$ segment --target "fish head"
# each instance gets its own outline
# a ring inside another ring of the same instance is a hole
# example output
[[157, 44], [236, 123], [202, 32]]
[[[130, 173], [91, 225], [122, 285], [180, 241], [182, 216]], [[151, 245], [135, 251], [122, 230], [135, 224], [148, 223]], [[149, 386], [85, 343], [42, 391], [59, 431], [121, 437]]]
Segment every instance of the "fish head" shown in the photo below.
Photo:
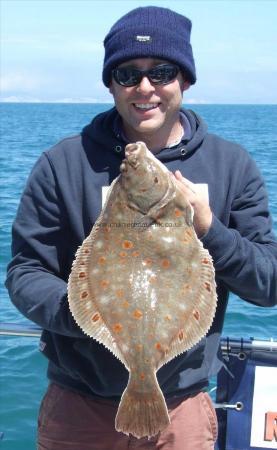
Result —
[[122, 188], [127, 192], [127, 200], [129, 204], [144, 213], [147, 213], [154, 205], [158, 204], [168, 191], [169, 184], [172, 183], [170, 173], [166, 167], [161, 162], [156, 159], [143, 142], [135, 142], [137, 143], [128, 144], [125, 149], [125, 158], [120, 166], [121, 176], [121, 182]]

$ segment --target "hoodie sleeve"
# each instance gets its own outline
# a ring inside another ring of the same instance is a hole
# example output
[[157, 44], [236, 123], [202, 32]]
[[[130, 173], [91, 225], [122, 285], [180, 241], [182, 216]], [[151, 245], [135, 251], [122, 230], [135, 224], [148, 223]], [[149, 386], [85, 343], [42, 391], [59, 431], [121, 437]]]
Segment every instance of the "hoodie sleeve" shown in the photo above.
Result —
[[57, 184], [47, 157], [44, 153], [36, 164], [30, 176], [20, 202], [16, 218], [13, 225], [12, 234], [12, 259], [8, 267], [6, 283], [11, 300], [23, 315], [43, 328], [63, 335], [80, 337], [85, 336], [74, 321], [68, 308], [67, 295], [66, 270], [68, 263], [66, 263], [67, 251], [70, 242], [63, 203], [59, 197]]
[[230, 215], [229, 228], [221, 223], [219, 219], [214, 216], [210, 230], [202, 239], [204, 247], [208, 249], [213, 258], [216, 272], [218, 279], [226, 285], [228, 289], [243, 299], [254, 304], [267, 307], [277, 305], [277, 243], [272, 230], [272, 223], [268, 207], [267, 193], [263, 181], [254, 161], [249, 156], [240, 167], [240, 184], [233, 200]]

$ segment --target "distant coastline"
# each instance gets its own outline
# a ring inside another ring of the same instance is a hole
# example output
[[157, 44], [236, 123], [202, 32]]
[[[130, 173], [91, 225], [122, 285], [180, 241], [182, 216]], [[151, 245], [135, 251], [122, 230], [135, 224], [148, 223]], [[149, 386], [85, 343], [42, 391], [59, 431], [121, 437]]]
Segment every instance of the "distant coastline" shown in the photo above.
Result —
[[[60, 100], [54, 101], [13, 101], [2, 99], [0, 99], [0, 104], [16, 104], [29, 105], [27, 104], [34, 105], [46, 105], [44, 104], [51, 105], [101, 105], [114, 106], [114, 102], [102, 101], [66, 101]], [[201, 102], [184, 101], [182, 106], [194, 106], [192, 105], [201, 106], [259, 106], [277, 106], [277, 103], [218, 103], [220, 102], [215, 103]]]

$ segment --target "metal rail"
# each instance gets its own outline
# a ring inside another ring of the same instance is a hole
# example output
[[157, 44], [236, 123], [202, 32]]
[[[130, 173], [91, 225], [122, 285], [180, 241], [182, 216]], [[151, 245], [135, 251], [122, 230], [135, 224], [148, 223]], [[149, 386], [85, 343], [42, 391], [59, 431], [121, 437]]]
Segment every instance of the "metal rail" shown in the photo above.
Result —
[[0, 323], [0, 336], [14, 336], [35, 337], [40, 337], [42, 330], [41, 328], [35, 325], [29, 324], [28, 325], [11, 323]]
[[236, 355], [241, 359], [245, 359], [246, 355], [251, 352], [255, 351], [272, 352], [277, 352], [277, 341], [272, 338], [267, 340], [262, 340], [253, 338], [247, 339], [242, 338], [240, 339], [234, 339], [226, 337], [222, 337], [221, 340], [221, 348], [223, 355], [232, 355], [232, 354]]

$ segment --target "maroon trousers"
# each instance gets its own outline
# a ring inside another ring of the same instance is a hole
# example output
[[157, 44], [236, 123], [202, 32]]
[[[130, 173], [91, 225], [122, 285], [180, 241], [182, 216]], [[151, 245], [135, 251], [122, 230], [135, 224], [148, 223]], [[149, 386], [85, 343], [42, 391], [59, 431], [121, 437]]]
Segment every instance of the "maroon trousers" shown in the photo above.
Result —
[[217, 436], [217, 423], [216, 414], [209, 396], [205, 391], [184, 399], [180, 399], [168, 402], [168, 406], [171, 423], [164, 431], [149, 439], [145, 438], [140, 439], [117, 432], [114, 427], [114, 422], [118, 404], [108, 400], [99, 400], [61, 387], [52, 383], [48, 388], [41, 405], [38, 422], [38, 450], [116, 450], [139, 449], [186, 450], [213, 450]]

